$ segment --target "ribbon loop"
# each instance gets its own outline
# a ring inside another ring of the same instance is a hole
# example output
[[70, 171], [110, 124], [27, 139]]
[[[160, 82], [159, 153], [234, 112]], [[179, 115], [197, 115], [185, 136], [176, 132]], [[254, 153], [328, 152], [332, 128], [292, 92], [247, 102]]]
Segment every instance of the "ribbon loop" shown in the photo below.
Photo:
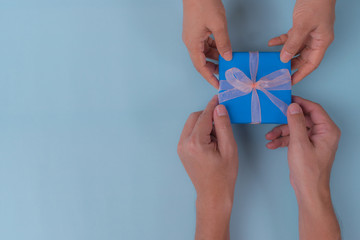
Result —
[[249, 52], [249, 59], [250, 79], [239, 69], [235, 67], [227, 70], [225, 73], [226, 80], [220, 80], [220, 86], [219, 101], [221, 103], [242, 96], [252, 93], [251, 108], [251, 123], [261, 123], [261, 109], [259, 97], [257, 91], [258, 90], [262, 91], [279, 110], [286, 116], [286, 113], [288, 105], [284, 102], [269, 92], [272, 90], [291, 90], [291, 76], [288, 69], [281, 69], [273, 72], [263, 77], [258, 81], [256, 81], [259, 59], [259, 52]]
[[259, 52], [249, 52], [249, 64], [251, 79], [254, 82], [256, 82], [256, 80], [258, 69], [259, 56]]

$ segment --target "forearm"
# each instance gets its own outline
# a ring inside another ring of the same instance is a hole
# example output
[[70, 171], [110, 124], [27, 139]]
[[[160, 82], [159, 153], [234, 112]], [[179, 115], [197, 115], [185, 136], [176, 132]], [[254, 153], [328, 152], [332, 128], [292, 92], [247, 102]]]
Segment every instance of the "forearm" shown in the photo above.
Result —
[[320, 240], [324, 239], [329, 240], [341, 240], [341, 235], [340, 228], [334, 211], [331, 199], [330, 190], [326, 189], [319, 192], [297, 193], [297, 198], [299, 209], [299, 228], [300, 240], [313, 240]]
[[232, 208], [232, 199], [216, 201], [212, 199], [204, 199], [198, 197], [196, 204], [196, 229], [195, 240], [229, 240], [230, 238], [229, 228], [231, 212]]
[[[325, 3], [330, 5], [331, 6], [335, 6], [336, 2], [336, 0], [321, 0], [317, 2], [320, 2], [321, 1]], [[313, 0], [296, 0], [296, 2], [310, 2]]]

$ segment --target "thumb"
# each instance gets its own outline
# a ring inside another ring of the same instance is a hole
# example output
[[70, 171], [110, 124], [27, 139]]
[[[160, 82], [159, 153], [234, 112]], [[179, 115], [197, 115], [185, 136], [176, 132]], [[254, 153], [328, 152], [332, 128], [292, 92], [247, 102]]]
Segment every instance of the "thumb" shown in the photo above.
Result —
[[232, 155], [237, 148], [232, 129], [228, 113], [225, 106], [220, 104], [215, 108], [214, 115], [214, 124], [217, 141], [220, 153], [220, 154], [231, 155]]
[[293, 143], [310, 143], [309, 138], [307, 132], [306, 124], [304, 115], [302, 110], [300, 106], [296, 103], [292, 103], [288, 108], [287, 112], [288, 124], [290, 135], [290, 144]]
[[298, 52], [303, 45], [307, 37], [308, 33], [298, 29], [299, 28], [294, 28], [290, 30], [288, 34], [288, 38], [285, 43], [282, 49], [280, 56], [281, 61], [285, 63], [289, 62]]
[[212, 31], [214, 36], [217, 49], [222, 57], [227, 61], [230, 61], [232, 58], [232, 52], [231, 43], [229, 37], [229, 36], [226, 25], [225, 27], [216, 31]]

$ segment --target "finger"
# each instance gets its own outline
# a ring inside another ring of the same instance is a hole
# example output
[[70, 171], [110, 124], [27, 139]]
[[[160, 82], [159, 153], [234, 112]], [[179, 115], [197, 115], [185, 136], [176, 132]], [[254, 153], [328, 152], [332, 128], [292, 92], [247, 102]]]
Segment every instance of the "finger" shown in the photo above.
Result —
[[190, 136], [197, 121], [202, 112], [203, 111], [197, 111], [199, 112], [195, 112], [191, 113], [187, 120], [181, 133], [179, 142], [181, 143], [182, 142]]
[[286, 137], [282, 137], [274, 140], [266, 144], [266, 147], [273, 150], [278, 148], [281, 147], [287, 147], [289, 144], [290, 137], [288, 136], [284, 136]]
[[327, 113], [322, 107], [322, 106], [316, 103], [302, 98], [297, 96], [293, 96], [292, 101], [300, 105], [304, 113], [307, 114], [310, 118], [312, 123], [316, 125], [327, 123], [333, 123], [332, 119], [331, 119]]
[[192, 134], [197, 140], [203, 143], [207, 143], [213, 128], [213, 113], [215, 108], [218, 104], [218, 98], [216, 94], [210, 101], [205, 109], [199, 117], [194, 127]]
[[210, 37], [208, 37], [207, 42], [209, 46], [209, 47], [213, 48], [217, 48], [216, 45], [216, 44], [215, 40]]
[[301, 67], [304, 63], [301, 57], [301, 55], [297, 57], [292, 59], [291, 62], [291, 70], [296, 70], [300, 68], [298, 67]]
[[325, 144], [335, 144], [334, 146], [336, 148], [341, 135], [341, 131], [340, 130], [327, 113], [319, 104], [303, 99], [299, 97], [294, 97], [294, 102], [296, 101], [310, 117], [312, 122], [313, 122], [313, 126], [311, 130], [311, 139], [314, 146]]
[[213, 64], [216, 66], [215, 73], [215, 74], [219, 74], [219, 65]]
[[304, 43], [308, 37], [309, 31], [299, 28], [294, 28], [290, 30], [288, 34], [288, 38], [284, 44], [284, 46], [281, 51], [280, 56], [281, 61], [285, 63], [286, 63], [292, 59], [298, 52], [300, 48], [304, 45]]
[[219, 88], [219, 82], [217, 78], [214, 75], [216, 68], [213, 66], [216, 64], [211, 63], [206, 61], [206, 58], [203, 52], [195, 52], [190, 50], [190, 56], [195, 67], [198, 72], [213, 86], [217, 89]]
[[287, 124], [285, 125], [281, 125], [274, 128], [269, 132], [265, 136], [267, 140], [273, 140], [279, 138], [281, 136], [288, 136], [289, 134], [289, 129]]
[[[209, 70], [214, 74], [217, 74], [219, 70], [219, 69], [218, 65], [212, 62], [207, 62], [206, 65]], [[216, 81], [218, 82], [217, 78]]]
[[292, 85], [294, 85], [296, 84], [302, 80], [317, 68], [317, 66], [307, 63], [304, 64], [298, 68], [298, 69], [292, 76]]
[[293, 103], [289, 105], [287, 112], [288, 123], [290, 135], [290, 143], [298, 144], [298, 143], [302, 144], [306, 144], [310, 143], [307, 130], [305, 119], [303, 112], [299, 104], [295, 103]]
[[299, 82], [307, 76], [317, 68], [322, 60], [324, 56], [326, 49], [311, 49], [307, 47], [303, 49], [303, 50], [297, 58], [298, 60], [298, 69], [292, 76], [292, 83], [293, 85]]
[[232, 58], [232, 51], [231, 44], [228, 32], [226, 25], [224, 26], [226, 27], [213, 31], [213, 33], [215, 40], [217, 48], [220, 54], [226, 61], [230, 61]]
[[205, 40], [204, 49], [204, 53], [206, 57], [207, 58], [215, 60], [218, 60], [219, 54], [218, 50], [217, 50], [215, 41], [210, 37], [209, 36], [207, 40]]
[[234, 154], [234, 150], [237, 148], [232, 129], [229, 116], [225, 106], [223, 105], [217, 105], [214, 112], [214, 122], [215, 130], [217, 138], [218, 147], [221, 155], [230, 155]]
[[[290, 133], [289, 129], [288, 124], [283, 124], [285, 125], [282, 125], [275, 127], [265, 135], [265, 138], [268, 140], [273, 140], [281, 137], [288, 136]], [[306, 127], [308, 128], [308, 136], [310, 133], [310, 129], [313, 125], [310, 116], [306, 115], [305, 116]]]
[[205, 54], [206, 58], [212, 59], [214, 60], [218, 60], [219, 58], [219, 53], [217, 49], [215, 48], [213, 48], [209, 47], [206, 52]]
[[296, 70], [298, 69], [305, 64], [305, 62], [302, 56], [303, 55], [300, 55], [296, 57], [291, 60], [291, 70]]
[[[282, 129], [278, 129], [277, 127], [272, 130], [266, 134], [266, 139], [271, 141], [285, 137], [286, 137], [290, 135], [290, 131], [289, 130], [288, 125], [284, 125], [280, 127], [284, 128]], [[311, 135], [311, 130], [312, 122], [310, 122], [310, 120], [309, 116], [305, 116], [307, 131], [308, 136], [310, 137]]]
[[269, 40], [268, 45], [269, 47], [283, 45], [286, 41], [288, 39], [288, 35], [287, 34], [283, 34], [277, 37], [275, 37]]

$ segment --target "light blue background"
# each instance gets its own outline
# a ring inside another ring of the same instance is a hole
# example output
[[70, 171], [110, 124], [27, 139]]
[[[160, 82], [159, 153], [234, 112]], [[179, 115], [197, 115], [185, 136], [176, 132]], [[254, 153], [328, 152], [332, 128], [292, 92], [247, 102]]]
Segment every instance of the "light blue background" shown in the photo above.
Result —
[[[193, 239], [195, 216], [195, 192], [177, 156], [176, 147], [179, 135], [185, 121], [190, 112], [200, 110], [216, 92], [194, 69], [181, 39], [182, 5], [180, 0], [52, 0], [0, 0], [0, 239], [9, 240], [70, 240], [74, 239], [175, 240]], [[360, 16], [358, 12], [360, 1], [338, 1], [335, 29], [336, 37], [320, 67], [309, 77], [294, 87], [294, 93], [322, 104], [342, 130], [342, 137], [332, 175], [332, 191], [335, 208], [341, 224], [344, 239], [358, 239], [360, 235], [360, 174], [359, 147], [360, 125], [359, 96]], [[238, 125], [233, 127], [239, 146], [240, 167], [231, 225], [232, 239], [297, 239], [297, 205], [289, 180], [285, 149], [271, 151], [266, 149], [264, 135], [272, 125]], [[294, 1], [282, 0], [225, 0], [233, 50], [241, 51], [256, 50], [265, 51], [274, 50], [266, 47], [268, 39], [289, 29]]]

